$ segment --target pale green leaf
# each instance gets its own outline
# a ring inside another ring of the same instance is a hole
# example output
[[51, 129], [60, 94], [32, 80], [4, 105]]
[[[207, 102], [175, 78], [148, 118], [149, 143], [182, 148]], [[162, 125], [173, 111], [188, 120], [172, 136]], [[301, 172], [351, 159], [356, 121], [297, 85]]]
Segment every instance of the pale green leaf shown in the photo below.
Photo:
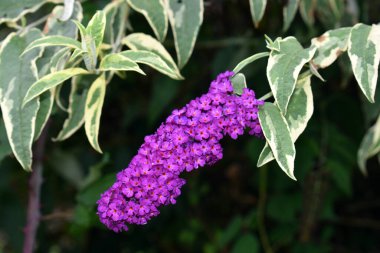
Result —
[[251, 56], [238, 63], [236, 67], [233, 70], [234, 73], [236, 74], [240, 72], [241, 70], [249, 64], [261, 58], [269, 56], [269, 52], [260, 52], [262, 53], [258, 53]]
[[27, 105], [23, 107], [22, 102], [27, 90], [38, 77], [38, 73], [35, 62], [37, 58], [41, 56], [41, 49], [36, 49], [31, 51], [20, 57], [25, 48], [33, 41], [43, 36], [38, 30], [32, 29], [23, 36], [12, 34], [5, 41], [0, 53], [0, 103], [4, 122], [9, 142], [13, 152], [16, 158], [25, 170], [31, 170], [32, 160], [32, 145], [35, 134], [35, 127], [36, 117], [40, 104], [38, 99], [31, 100]]
[[315, 53], [316, 49], [315, 47], [304, 49], [295, 37], [288, 37], [284, 39], [279, 39], [279, 47], [280, 51], [271, 51], [267, 67], [267, 77], [272, 91], [278, 105], [282, 113], [285, 115], [288, 103], [295, 87], [298, 76], [303, 66], [308, 62], [309, 62]]
[[294, 144], [291, 138], [290, 131], [287, 123], [285, 119], [282, 115], [279, 109], [276, 105], [267, 102], [259, 108], [259, 120], [265, 137], [277, 162], [282, 170], [292, 179], [296, 180], [294, 176], [294, 171], [295, 149]]
[[374, 25], [370, 26], [362, 24], [357, 24], [352, 28], [349, 39], [348, 46], [348, 53], [351, 63], [354, 75], [360, 87], [364, 94], [371, 103], [374, 103], [374, 99], [376, 87], [380, 57], [380, 25]]
[[135, 50], [129, 50], [119, 53], [122, 55], [138, 63], [145, 64], [170, 77], [177, 80], [181, 80], [184, 78], [177, 72], [179, 71], [175, 68], [170, 67], [160, 56], [152, 52], [147, 51], [143, 50], [133, 51]]
[[312, 26], [314, 24], [315, 20], [314, 14], [317, 1], [318, 0], [301, 0], [300, 2], [299, 9], [301, 16], [304, 21], [308, 26]]
[[34, 140], [38, 139], [44, 128], [50, 116], [53, 107], [54, 101], [54, 92], [50, 90], [50, 91], [47, 92], [42, 94], [39, 98], [40, 104], [38, 112], [36, 117], [35, 128], [35, 135]]
[[119, 70], [126, 71], [135, 71], [141, 74], [145, 75], [145, 74], [140, 68], [136, 62], [118, 53], [114, 53], [116, 54], [110, 54], [105, 56], [102, 60], [100, 64], [100, 70], [105, 71], [121, 71]]
[[[68, 48], [62, 48], [62, 49], [56, 52], [50, 59], [50, 71], [53, 72], [59, 71], [64, 69], [64, 67], [69, 58], [70, 54], [70, 52]], [[41, 70], [40, 72], [40, 77], [41, 75]]]
[[203, 4], [203, 0], [182, 1], [174, 0], [167, 0], [167, 10], [175, 42], [175, 46], [177, 54], [178, 64], [179, 68], [183, 68], [188, 61], [193, 51], [200, 27], [203, 21], [204, 8]]
[[255, 26], [256, 28], [259, 26], [259, 22], [260, 22], [264, 15], [265, 9], [267, 4], [267, 0], [249, 0], [250, 6], [251, 15]]
[[69, 103], [67, 112], [68, 116], [63, 125], [62, 129], [54, 140], [55, 141], [62, 141], [70, 137], [82, 126], [84, 122], [85, 108], [88, 91], [90, 86], [93, 81], [93, 76], [76, 76], [72, 78], [71, 90], [69, 97]]
[[74, 9], [74, 0], [64, 0], [64, 9], [62, 14], [61, 15], [60, 20], [63, 21], [68, 21], [71, 17], [73, 13]]
[[283, 18], [284, 22], [283, 27], [283, 31], [287, 31], [295, 16], [299, 5], [300, 0], [288, 0], [284, 8], [283, 9]]
[[44, 4], [48, 2], [52, 2], [53, 1], [45, 0], [1, 0], [0, 3], [0, 24], [6, 22], [10, 22], [8, 21], [14, 22], [16, 21], [25, 15], [29, 13], [32, 13], [36, 11], [41, 8]]
[[241, 95], [243, 93], [243, 89], [246, 88], [247, 88], [246, 80], [244, 74], [240, 73], [239, 73], [235, 75], [231, 78], [232, 87], [233, 85], [234, 94]]
[[51, 35], [53, 36], [48, 36], [38, 39], [34, 41], [25, 49], [24, 53], [29, 51], [34, 48], [39, 47], [58, 46], [62, 46], [80, 50], [81, 46], [80, 42], [68, 37], [56, 35]]
[[97, 11], [96, 13], [91, 19], [88, 24], [86, 28], [86, 35], [89, 35], [93, 39], [95, 44], [96, 50], [98, 52], [100, 46], [103, 41], [104, 34], [106, 23], [106, 16], [104, 12], [105, 11]]
[[[307, 124], [311, 117], [313, 113], [314, 109], [313, 101], [313, 97], [310, 80], [312, 76], [308, 75], [307, 76], [299, 78], [294, 92], [290, 100], [285, 118], [288, 125], [292, 141], [294, 143], [306, 128]], [[268, 143], [266, 143], [259, 157], [257, 165], [259, 167], [273, 160], [274, 158]]]
[[361, 143], [358, 152], [358, 164], [361, 171], [365, 174], [367, 173], [366, 164], [367, 159], [371, 158], [373, 156], [377, 155], [380, 151], [380, 115], [379, 115], [375, 124], [368, 130]]
[[165, 39], [168, 28], [168, 20], [164, 4], [164, 0], [127, 0], [128, 4], [136, 11], [144, 15], [154, 32], [156, 36], [160, 41], [164, 41]]
[[351, 28], [348, 27], [344, 28], [340, 28], [333, 30], [331, 30], [316, 38], [311, 39], [312, 45], [317, 48], [316, 54], [313, 59], [313, 63], [319, 68], [324, 68], [330, 65], [337, 59], [339, 55], [347, 50], [349, 34], [350, 34]]
[[91, 145], [94, 149], [100, 153], [102, 153], [98, 142], [98, 138], [100, 122], [101, 113], [103, 105], [106, 89], [106, 81], [104, 75], [102, 75], [96, 79], [89, 89], [86, 101], [85, 112], [85, 131], [88, 139]]
[[81, 68], [69, 68], [71, 69], [67, 69], [52, 73], [49, 74], [43, 77], [31, 85], [26, 94], [26, 95], [24, 99], [24, 104], [26, 104], [30, 101], [37, 97], [44, 92], [55, 87], [70, 78], [77, 75], [88, 74], [89, 74], [89, 72]]
[[163, 47], [161, 43], [154, 38], [148, 35], [141, 33], [133, 33], [124, 38], [123, 37], [122, 43], [126, 45], [131, 49], [136, 51], [140, 50], [144, 50], [152, 52], [159, 56], [164, 61], [165, 61], [168, 66], [172, 69], [174, 69], [178, 76], [181, 76], [177, 66], [172, 58], [165, 48]]

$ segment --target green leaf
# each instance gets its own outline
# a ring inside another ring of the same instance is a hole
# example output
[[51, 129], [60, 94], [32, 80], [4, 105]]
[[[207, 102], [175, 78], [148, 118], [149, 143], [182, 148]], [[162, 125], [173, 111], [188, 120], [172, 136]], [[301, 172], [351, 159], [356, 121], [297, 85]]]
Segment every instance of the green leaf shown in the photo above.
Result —
[[126, 71], [135, 71], [141, 74], [145, 75], [145, 74], [134, 61], [133, 61], [119, 53], [115, 53], [117, 54], [110, 54], [105, 56], [102, 60], [99, 67], [101, 71], [121, 71], [119, 70]]
[[235, 75], [231, 78], [232, 87], [233, 85], [234, 94], [241, 95], [243, 93], [243, 89], [246, 88], [247, 88], [246, 80], [244, 74], [240, 73], [239, 73]]
[[358, 152], [358, 164], [361, 171], [365, 174], [367, 173], [366, 164], [367, 159], [372, 158], [370, 157], [374, 156], [380, 152], [380, 114], [375, 124], [368, 130], [363, 139], [360, 145]]
[[236, 67], [233, 70], [234, 73], [236, 74], [240, 72], [241, 70], [249, 64], [261, 58], [269, 56], [269, 52], [260, 52], [262, 53], [258, 53], [251, 56], [238, 63]]
[[63, 46], [76, 49], [81, 49], [81, 44], [77, 41], [71, 38], [63, 36], [55, 35], [51, 36], [48, 36], [38, 39], [34, 41], [25, 49], [24, 54], [34, 48], [39, 47], [58, 46]]
[[91, 74], [89, 72], [81, 68], [71, 68], [49, 74], [43, 77], [31, 85], [27, 92], [25, 97], [24, 100], [24, 105], [28, 103], [30, 101], [37, 97], [44, 92], [55, 87], [70, 78], [77, 75], [87, 74]]
[[179, 74], [178, 69], [170, 67], [160, 56], [152, 52], [147, 51], [143, 50], [133, 51], [135, 50], [129, 50], [119, 53], [122, 55], [137, 63], [145, 64], [170, 77], [177, 80], [181, 80], [184, 78]]
[[89, 89], [90, 85], [93, 80], [93, 76], [76, 76], [72, 78], [71, 90], [69, 97], [69, 103], [67, 112], [68, 116], [63, 125], [63, 127], [56, 138], [52, 139], [55, 141], [62, 141], [70, 137], [82, 126], [84, 122], [85, 108], [87, 96]]
[[[80, 32], [82, 49], [85, 52], [82, 54], [85, 64], [86, 68], [91, 71], [95, 70], [97, 63], [97, 51], [95, 39], [92, 37], [80, 22], [73, 20], [73, 21], [77, 26]], [[78, 51], [76, 54], [75, 50], [73, 54], [71, 57], [70, 61], [76, 58], [73, 57], [75, 53], [75, 57], [79, 56]]]
[[349, 34], [350, 34], [351, 28], [347, 27], [346, 28], [342, 28], [331, 30], [316, 38], [311, 39], [312, 45], [317, 48], [316, 54], [313, 59], [313, 63], [320, 68], [325, 68], [333, 63], [338, 57], [341, 54], [347, 50]]
[[259, 22], [260, 22], [264, 15], [265, 9], [267, 4], [267, 0], [249, 0], [250, 6], [251, 15], [255, 26], [256, 28], [259, 26]]
[[100, 153], [102, 153], [98, 142], [98, 138], [100, 122], [101, 113], [103, 105], [106, 89], [106, 81], [104, 75], [101, 75], [94, 81], [90, 88], [86, 99], [85, 114], [85, 131], [88, 139], [91, 145], [94, 149]]
[[304, 21], [308, 26], [312, 26], [313, 25], [315, 21], [314, 14], [317, 0], [301, 0], [300, 3], [299, 9], [301, 16]]
[[283, 9], [283, 20], [284, 18], [283, 30], [284, 32], [287, 31], [296, 14], [300, 0], [288, 0], [285, 7]]
[[29, 13], [32, 13], [38, 10], [42, 6], [46, 3], [52, 1], [44, 0], [22, 0], [24, 1], [16, 0], [2, 0], [4, 1], [0, 1], [0, 24], [2, 23], [11, 21], [14, 22], [18, 20], [25, 15]]
[[275, 44], [277, 40], [279, 44], [279, 51], [272, 50], [268, 61], [267, 70], [267, 76], [270, 86], [279, 108], [283, 114], [286, 114], [286, 110], [291, 96], [294, 90], [298, 76], [303, 66], [308, 62], [309, 62], [315, 53], [316, 49], [313, 47], [304, 49], [295, 37], [288, 37], [284, 39], [278, 39], [274, 42]]
[[[313, 113], [314, 109], [313, 100], [313, 96], [311, 88], [311, 76], [307, 75], [306, 77], [300, 77], [297, 82], [295, 90], [290, 100], [285, 118], [288, 125], [292, 141], [294, 143], [306, 128], [307, 124], [311, 117]], [[274, 159], [274, 157], [268, 143], [266, 143], [258, 159], [257, 166], [260, 167]]]
[[105, 175], [100, 179], [86, 187], [81, 191], [79, 193], [77, 197], [78, 202], [87, 206], [94, 206], [99, 198], [100, 194], [109, 188], [114, 183], [116, 178], [114, 173], [110, 173], [110, 174]]
[[2, 118], [0, 118], [0, 162], [7, 156], [12, 153], [12, 150], [8, 140], [7, 133], [5, 127], [4, 122]]
[[290, 131], [287, 123], [285, 119], [282, 115], [278, 107], [271, 103], [266, 103], [259, 108], [259, 120], [265, 137], [277, 162], [282, 170], [292, 179], [296, 180], [294, 176], [294, 171], [295, 149], [294, 144], [291, 138]]
[[34, 99], [26, 106], [22, 107], [22, 101], [28, 89], [37, 78], [38, 74], [35, 61], [41, 54], [41, 50], [37, 49], [29, 52], [20, 57], [25, 48], [33, 41], [43, 36], [38, 30], [32, 29], [23, 36], [13, 34], [9, 35], [2, 46], [0, 54], [0, 103], [4, 122], [9, 142], [13, 152], [16, 158], [25, 170], [31, 170], [32, 158], [32, 145], [35, 134], [35, 126], [36, 118], [40, 103], [38, 99]]
[[258, 253], [259, 251], [259, 246], [260, 244], [255, 236], [251, 234], [245, 234], [240, 237], [235, 244], [231, 252], [234, 253]]
[[54, 92], [50, 90], [50, 91], [47, 92], [42, 94], [39, 99], [40, 103], [39, 109], [36, 117], [35, 128], [35, 135], [34, 140], [38, 139], [48, 120], [50, 116], [53, 107], [54, 101]]
[[136, 11], [144, 15], [154, 32], [156, 36], [160, 41], [164, 41], [165, 39], [168, 28], [168, 20], [165, 8], [164, 1], [162, 0], [127, 0], [128, 4]]
[[165, 61], [168, 66], [172, 69], [174, 69], [177, 74], [177, 75], [181, 76], [178, 68], [174, 61], [170, 55], [160, 42], [148, 35], [141, 33], [133, 33], [124, 38], [123, 37], [122, 43], [126, 45], [131, 49], [135, 51], [143, 50], [152, 52], [161, 57], [162, 60]]
[[106, 16], [104, 12], [102, 11], [97, 11], [96, 13], [91, 19], [88, 24], [86, 28], [86, 35], [89, 35], [94, 41], [97, 53], [98, 53], [101, 44], [103, 40], [106, 23]]
[[380, 57], [380, 25], [374, 25], [370, 26], [362, 24], [357, 24], [352, 28], [349, 39], [348, 46], [348, 54], [351, 62], [354, 75], [360, 87], [364, 94], [371, 103], [374, 103], [374, 99], [376, 87]]
[[182, 1], [174, 0], [167, 0], [167, 8], [169, 19], [171, 26], [174, 38], [177, 55], [178, 63], [179, 68], [183, 68], [188, 61], [193, 51], [194, 47], [200, 27], [203, 21], [204, 8], [203, 4], [203, 0]]

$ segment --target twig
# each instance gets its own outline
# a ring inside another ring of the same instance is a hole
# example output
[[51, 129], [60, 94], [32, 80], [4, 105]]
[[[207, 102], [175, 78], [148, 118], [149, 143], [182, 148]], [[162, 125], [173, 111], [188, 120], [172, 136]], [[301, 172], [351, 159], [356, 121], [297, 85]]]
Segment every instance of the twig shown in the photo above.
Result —
[[273, 250], [270, 244], [270, 242], [267, 233], [265, 223], [265, 210], [267, 194], [267, 166], [263, 166], [259, 168], [259, 190], [258, 211], [257, 215], [258, 217], [258, 230], [261, 243], [265, 253], [273, 253]]
[[40, 221], [41, 214], [40, 213], [40, 194], [42, 182], [43, 160], [45, 149], [45, 145], [47, 138], [47, 134], [49, 123], [48, 121], [40, 137], [36, 142], [34, 149], [34, 156], [31, 176], [29, 182], [29, 195], [27, 213], [27, 221], [26, 226], [24, 230], [25, 236], [23, 248], [23, 253], [33, 253], [35, 246], [35, 242], [37, 231]]

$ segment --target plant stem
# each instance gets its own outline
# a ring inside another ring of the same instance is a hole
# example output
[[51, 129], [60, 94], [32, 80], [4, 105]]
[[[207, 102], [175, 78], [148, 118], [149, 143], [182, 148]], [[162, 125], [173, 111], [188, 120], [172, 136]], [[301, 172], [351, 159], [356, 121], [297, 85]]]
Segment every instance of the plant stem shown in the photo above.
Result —
[[257, 215], [258, 223], [258, 230], [261, 243], [265, 253], [272, 253], [274, 252], [270, 244], [270, 242], [267, 233], [265, 223], [265, 210], [267, 194], [267, 166], [263, 166], [259, 168], [259, 190], [258, 211]]
[[266, 94], [260, 98], [258, 99], [261, 100], [265, 100], [272, 97], [274, 95], [272, 94], [274, 93], [270, 92]]
[[36, 142], [34, 148], [34, 155], [31, 176], [29, 180], [29, 195], [27, 213], [27, 219], [26, 226], [24, 230], [25, 236], [23, 248], [23, 253], [31, 253], [34, 251], [37, 231], [40, 221], [41, 214], [40, 213], [40, 196], [42, 181], [43, 161], [45, 149], [45, 145], [47, 138], [47, 134], [49, 122], [48, 122], [45, 127], [40, 137]]

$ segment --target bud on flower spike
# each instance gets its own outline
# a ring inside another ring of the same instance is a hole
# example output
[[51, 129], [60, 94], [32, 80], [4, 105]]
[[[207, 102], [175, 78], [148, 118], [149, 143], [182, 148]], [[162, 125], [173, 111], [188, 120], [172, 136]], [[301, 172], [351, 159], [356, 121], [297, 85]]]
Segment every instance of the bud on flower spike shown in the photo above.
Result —
[[213, 164], [223, 157], [222, 148], [219, 142], [226, 134], [234, 139], [243, 134], [245, 128], [249, 128], [249, 134], [261, 137], [262, 132], [258, 119], [258, 106], [263, 104], [263, 101], [255, 100], [255, 92], [245, 87], [241, 96], [233, 95], [233, 88], [229, 79], [234, 74], [230, 70], [218, 75], [217, 79], [212, 82], [208, 92], [200, 97], [193, 100], [183, 108], [174, 110], [172, 113], [153, 135], [146, 136], [144, 142], [127, 168], [117, 174], [117, 180], [107, 191], [103, 193], [98, 201], [98, 213], [101, 222], [114, 231], [118, 232], [129, 229], [126, 224], [145, 224], [153, 217], [159, 214], [158, 207], [162, 205], [175, 204], [185, 180], [179, 177], [181, 172], [185, 171], [189, 172], [200, 167]]

